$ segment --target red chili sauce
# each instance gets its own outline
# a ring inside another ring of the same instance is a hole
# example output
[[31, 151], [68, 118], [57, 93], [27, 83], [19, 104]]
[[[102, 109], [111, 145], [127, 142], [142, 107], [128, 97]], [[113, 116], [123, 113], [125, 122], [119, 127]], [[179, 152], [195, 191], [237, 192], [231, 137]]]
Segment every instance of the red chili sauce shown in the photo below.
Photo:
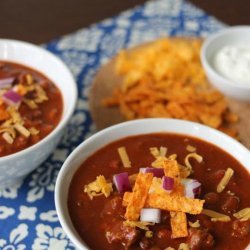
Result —
[[[41, 73], [31, 68], [16, 63], [0, 61], [0, 157], [12, 154], [27, 148], [41, 140], [54, 130], [61, 118], [63, 110], [63, 102], [61, 93], [54, 83]], [[15, 94], [20, 101], [16, 104], [11, 103], [11, 100], [5, 99], [4, 96], [9, 91]], [[13, 78], [12, 83], [8, 86], [1, 86], [1, 81]]]
[[[133, 249], [165, 250], [168, 246], [178, 250], [180, 243], [189, 243], [189, 249], [241, 250], [246, 248], [250, 242], [250, 220], [242, 222], [232, 215], [242, 209], [250, 206], [250, 191], [249, 187], [250, 179], [249, 173], [238, 161], [218, 147], [199, 139], [180, 135], [163, 133], [161, 134], [152, 134], [129, 137], [116, 141], [103, 147], [92, 155], [83, 163], [75, 174], [70, 185], [68, 197], [68, 209], [74, 226], [80, 236], [92, 250], [112, 250]], [[177, 239], [171, 239], [171, 229], [169, 219], [169, 212], [162, 213], [161, 223], [149, 227], [153, 232], [153, 238], [145, 238], [145, 232], [137, 228], [124, 229], [123, 225], [125, 209], [122, 205], [122, 195], [113, 188], [114, 192], [107, 198], [103, 196], [94, 197], [92, 201], [83, 190], [85, 185], [95, 180], [98, 175], [104, 175], [106, 179], [112, 182], [112, 175], [126, 171], [130, 174], [138, 173], [139, 168], [150, 166], [155, 159], [149, 152], [149, 147], [167, 147], [167, 155], [177, 154], [179, 163], [184, 165], [184, 158], [189, 153], [186, 149], [187, 145], [195, 146], [198, 154], [203, 156], [203, 162], [199, 163], [194, 159], [189, 159], [194, 171], [189, 178], [197, 179], [202, 184], [199, 199], [205, 199], [204, 207], [229, 216], [232, 220], [228, 222], [212, 222], [210, 217], [204, 214], [194, 215], [187, 215], [188, 221], [193, 222], [199, 220], [200, 228], [188, 228], [189, 233], [188, 237]], [[228, 167], [234, 169], [234, 174], [225, 189], [221, 193], [217, 193], [216, 188]], [[132, 165], [130, 169], [124, 168], [116, 149], [124, 145]]]

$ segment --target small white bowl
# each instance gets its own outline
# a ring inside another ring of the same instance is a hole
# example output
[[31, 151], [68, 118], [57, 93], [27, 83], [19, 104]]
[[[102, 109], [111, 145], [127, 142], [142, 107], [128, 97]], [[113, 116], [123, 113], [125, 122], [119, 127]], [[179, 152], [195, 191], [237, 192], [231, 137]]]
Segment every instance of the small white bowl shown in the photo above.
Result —
[[0, 60], [14, 62], [30, 67], [42, 73], [55, 83], [60, 90], [63, 98], [63, 112], [61, 120], [55, 129], [47, 136], [39, 142], [23, 150], [13, 154], [2, 157], [0, 157], [0, 188], [9, 187], [17, 183], [38, 166], [51, 154], [57, 145], [63, 133], [63, 130], [68, 122], [75, 108], [77, 97], [77, 90], [75, 81], [72, 76], [72, 75], [64, 63], [58, 58], [48, 51], [42, 48], [32, 44], [20, 41], [4, 39], [0, 39]]
[[217, 53], [224, 47], [228, 45], [235, 45], [244, 44], [250, 47], [250, 26], [235, 26], [228, 28], [226, 28], [208, 37], [205, 41], [202, 47], [201, 52], [201, 61], [204, 69], [210, 82], [219, 90], [227, 96], [243, 101], [250, 101], [250, 81], [248, 85], [233, 81], [225, 77], [216, 70], [213, 61]]
[[103, 130], [93, 135], [78, 146], [65, 161], [61, 169], [57, 178], [55, 190], [55, 200], [56, 210], [61, 224], [65, 232], [78, 249], [83, 250], [89, 249], [82, 239], [80, 238], [71, 221], [67, 205], [69, 185], [70, 185], [72, 178], [79, 167], [86, 159], [88, 157], [101, 148], [109, 143], [128, 136], [152, 133], [163, 133], [161, 132], [180, 134], [186, 135], [198, 138], [216, 145], [234, 157], [250, 172], [250, 152], [241, 144], [227, 135], [209, 127], [197, 123], [174, 119], [165, 119], [157, 118], [155, 119], [149, 119], [135, 120], [118, 124]]

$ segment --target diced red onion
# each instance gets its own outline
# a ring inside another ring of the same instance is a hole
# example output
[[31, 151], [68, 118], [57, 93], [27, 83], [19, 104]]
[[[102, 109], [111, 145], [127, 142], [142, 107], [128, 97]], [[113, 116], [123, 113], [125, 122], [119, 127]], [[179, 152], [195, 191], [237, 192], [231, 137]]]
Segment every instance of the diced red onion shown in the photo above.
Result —
[[14, 77], [10, 77], [6, 78], [0, 79], [0, 90], [2, 88], [11, 87], [15, 79]]
[[168, 191], [172, 191], [174, 187], [174, 179], [170, 177], [166, 176], [163, 177], [162, 185], [163, 189], [167, 190]]
[[19, 105], [22, 99], [22, 96], [15, 92], [16, 91], [10, 90], [8, 91], [5, 93], [4, 93], [2, 97], [5, 102], [9, 105], [15, 105], [15, 106]]
[[120, 173], [113, 176], [113, 181], [119, 193], [122, 193], [127, 191], [131, 191], [131, 186], [129, 180], [128, 173], [126, 172], [122, 172], [124, 173]]
[[161, 219], [161, 211], [160, 209], [152, 208], [143, 208], [142, 210], [141, 208], [140, 217], [140, 221], [146, 222], [159, 223], [160, 223]]
[[195, 198], [198, 194], [199, 196], [201, 185], [201, 183], [194, 179], [190, 179], [186, 178], [188, 179], [182, 179], [182, 181], [181, 181], [185, 188], [185, 194], [187, 198]]
[[155, 176], [153, 177], [157, 177], [160, 178], [164, 176], [164, 172], [163, 168], [153, 168], [147, 167], [145, 168], [140, 168], [140, 172], [143, 173], [151, 173]]

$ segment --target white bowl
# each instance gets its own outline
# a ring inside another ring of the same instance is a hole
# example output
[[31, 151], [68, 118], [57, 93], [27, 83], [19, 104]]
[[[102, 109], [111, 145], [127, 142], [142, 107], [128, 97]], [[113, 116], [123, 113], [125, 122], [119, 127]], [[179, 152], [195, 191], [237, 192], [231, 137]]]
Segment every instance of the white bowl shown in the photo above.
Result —
[[41, 164], [53, 151], [57, 145], [63, 133], [63, 130], [68, 122], [74, 110], [77, 98], [77, 91], [76, 84], [70, 72], [64, 63], [58, 58], [46, 50], [40, 47], [24, 42], [14, 40], [0, 39], [0, 60], [14, 62], [25, 65], [42, 73], [55, 83], [60, 90], [63, 98], [63, 112], [61, 120], [55, 129], [47, 136], [39, 142], [28, 148], [13, 154], [2, 157], [0, 157], [0, 188], [11, 186], [18, 182], [22, 179], [29, 173]]
[[250, 82], [247, 84], [243, 84], [240, 82], [233, 81], [225, 77], [216, 70], [214, 66], [213, 61], [217, 53], [224, 47], [228, 45], [240, 45], [238, 44], [250, 46], [250, 26], [234, 26], [229, 28], [226, 28], [208, 37], [205, 41], [202, 47], [201, 52], [201, 61], [206, 73], [209, 80], [215, 87], [227, 96], [240, 100], [245, 101], [250, 101]]
[[157, 119], [148, 119], [136, 120], [118, 124], [103, 130], [93, 135], [78, 146], [70, 155], [64, 163], [60, 171], [56, 182], [55, 193], [55, 204], [59, 220], [65, 232], [78, 249], [85, 250], [89, 248], [87, 246], [79, 236], [74, 228], [69, 215], [67, 204], [69, 186], [71, 182], [72, 178], [79, 167], [85, 160], [88, 157], [101, 148], [109, 143], [128, 136], [152, 133], [170, 132], [171, 133], [187, 135], [198, 138], [211, 143], [223, 149], [235, 158], [250, 172], [250, 151], [238, 142], [225, 134], [206, 126], [191, 122], [180, 120], [155, 118]]

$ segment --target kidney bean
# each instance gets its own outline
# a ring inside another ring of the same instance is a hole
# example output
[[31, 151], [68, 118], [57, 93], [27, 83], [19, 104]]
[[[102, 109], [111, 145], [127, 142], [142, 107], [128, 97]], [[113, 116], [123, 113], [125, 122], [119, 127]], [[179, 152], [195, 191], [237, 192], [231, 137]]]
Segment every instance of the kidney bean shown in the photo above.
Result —
[[221, 206], [221, 209], [227, 213], [233, 213], [237, 211], [240, 199], [236, 196], [228, 195], [226, 199], [223, 202]]
[[212, 205], [216, 204], [219, 200], [219, 195], [217, 193], [213, 192], [210, 192], [204, 195], [205, 203], [211, 205]]

